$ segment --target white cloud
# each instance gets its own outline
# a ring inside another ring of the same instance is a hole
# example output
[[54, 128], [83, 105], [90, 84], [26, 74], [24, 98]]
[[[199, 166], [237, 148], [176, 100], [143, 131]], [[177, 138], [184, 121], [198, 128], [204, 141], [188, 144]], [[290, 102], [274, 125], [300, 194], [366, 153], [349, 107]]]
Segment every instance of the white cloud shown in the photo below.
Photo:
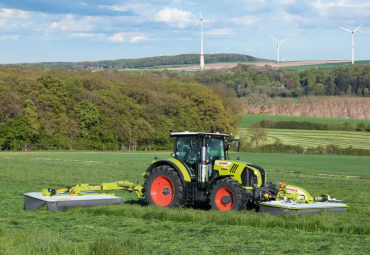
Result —
[[207, 32], [206, 31], [206, 35], [219, 36], [229, 36], [233, 35], [233, 29], [229, 28], [222, 28], [218, 29], [214, 29]]
[[169, 23], [170, 26], [175, 26], [180, 28], [184, 28], [189, 25], [189, 24], [191, 20], [191, 13], [186, 11], [180, 10], [176, 8], [172, 8], [166, 7], [160, 11], [156, 14], [155, 19], [158, 22], [162, 22]]
[[4, 35], [0, 37], [2, 40], [15, 40], [20, 39], [18, 38], [22, 35]]
[[0, 9], [0, 18], [16, 18], [27, 19], [31, 16], [29, 16], [29, 12], [24, 11], [20, 10], [12, 9], [7, 9], [4, 8]]
[[329, 2], [325, 1], [325, 3], [321, 0], [316, 1], [309, 4], [323, 17], [340, 18], [351, 18], [360, 16], [363, 17], [368, 17], [370, 14], [370, 1], [366, 2], [358, 3], [353, 3], [353, 1], [348, 0], [344, 0], [333, 2]]
[[108, 38], [110, 41], [118, 43], [128, 42], [133, 43], [137, 43], [141, 41], [147, 41], [148, 39], [147, 35], [143, 34], [145, 33], [135, 32], [121, 32], [113, 35]]
[[99, 5], [98, 7], [101, 9], [108, 9], [114, 11], [120, 12], [133, 11], [133, 12], [143, 14], [147, 8], [142, 4], [138, 3], [133, 4], [131, 3], [127, 3], [129, 4], [121, 5], [113, 5], [109, 6], [105, 5]]
[[105, 34], [101, 33], [71, 33], [70, 36], [74, 37], [89, 38], [104, 38], [105, 36]]
[[101, 17], [97, 17], [85, 16], [79, 19], [77, 19], [74, 15], [68, 14], [60, 21], [58, 22], [53, 22], [50, 26], [51, 28], [66, 31], [88, 31], [92, 30], [95, 26], [95, 23], [101, 19]]
[[240, 17], [232, 19], [233, 22], [240, 25], [247, 26], [251, 26], [253, 25], [260, 20], [260, 17], [252, 16], [243, 16], [245, 17]]

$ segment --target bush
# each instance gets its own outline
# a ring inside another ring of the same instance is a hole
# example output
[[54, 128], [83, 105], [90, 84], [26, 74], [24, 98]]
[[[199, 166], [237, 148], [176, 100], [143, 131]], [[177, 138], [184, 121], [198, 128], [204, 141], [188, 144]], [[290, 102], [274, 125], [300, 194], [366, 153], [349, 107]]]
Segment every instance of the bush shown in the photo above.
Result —
[[338, 146], [334, 145], [327, 145], [325, 148], [320, 146], [316, 148], [310, 148], [306, 149], [305, 153], [308, 154], [326, 154], [345, 155], [365, 156], [370, 156], [370, 150], [364, 149], [352, 148], [351, 146], [346, 148], [342, 148]]
[[264, 120], [263, 119], [260, 123], [261, 127], [266, 128], [275, 128], [276, 122], [268, 119]]
[[253, 152], [272, 153], [289, 153], [300, 154], [304, 153], [304, 148], [300, 147], [302, 146], [285, 145], [280, 143], [275, 143], [277, 144], [272, 144], [264, 145], [260, 147], [256, 147]]
[[359, 123], [357, 123], [357, 125], [356, 130], [359, 131], [365, 131], [365, 123], [361, 122]]
[[[365, 129], [365, 124], [363, 123], [358, 123], [356, 129], [350, 122], [346, 122], [342, 124], [332, 124], [316, 123], [308, 122], [302, 121], [304, 122], [288, 121], [281, 121], [277, 122], [266, 119], [260, 122], [260, 125], [265, 128], [282, 129], [290, 129], [313, 130], [323, 130], [346, 131], [364, 131]], [[370, 123], [367, 129], [368, 130], [370, 130]], [[359, 128], [360, 127], [363, 129], [359, 130]], [[360, 126], [358, 125], [361, 124]]]

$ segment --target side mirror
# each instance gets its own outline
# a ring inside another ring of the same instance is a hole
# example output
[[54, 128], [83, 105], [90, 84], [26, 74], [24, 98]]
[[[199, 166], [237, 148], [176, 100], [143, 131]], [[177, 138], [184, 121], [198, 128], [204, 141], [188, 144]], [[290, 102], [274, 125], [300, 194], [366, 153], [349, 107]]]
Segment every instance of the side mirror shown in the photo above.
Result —
[[175, 153], [171, 153], [171, 157], [175, 158]]
[[225, 151], [228, 151], [231, 147], [230, 143], [229, 145], [228, 143], [225, 147]]

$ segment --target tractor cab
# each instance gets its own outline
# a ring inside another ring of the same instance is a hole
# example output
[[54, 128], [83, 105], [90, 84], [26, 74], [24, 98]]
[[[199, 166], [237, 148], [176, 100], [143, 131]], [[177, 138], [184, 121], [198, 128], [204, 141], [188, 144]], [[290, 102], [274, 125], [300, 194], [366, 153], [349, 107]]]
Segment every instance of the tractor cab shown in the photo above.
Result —
[[176, 138], [174, 152], [172, 157], [182, 162], [187, 169], [192, 179], [193, 180], [205, 185], [209, 180], [212, 174], [212, 170], [216, 160], [227, 160], [227, 151], [230, 146], [225, 143], [225, 139], [230, 139], [230, 135], [225, 134], [213, 133], [189, 132], [176, 132], [169, 135]]

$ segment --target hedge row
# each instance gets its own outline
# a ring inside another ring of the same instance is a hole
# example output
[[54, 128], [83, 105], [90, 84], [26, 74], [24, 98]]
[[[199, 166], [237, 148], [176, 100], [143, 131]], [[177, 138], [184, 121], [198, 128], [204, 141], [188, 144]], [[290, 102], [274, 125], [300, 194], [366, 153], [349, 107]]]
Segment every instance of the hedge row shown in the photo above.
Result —
[[344, 148], [334, 145], [319, 146], [315, 148], [308, 148], [306, 149], [300, 146], [290, 145], [286, 145], [279, 143], [264, 145], [257, 147], [252, 147], [248, 144], [244, 144], [240, 147], [240, 151], [246, 152], [267, 153], [278, 153], [313, 154], [326, 154], [345, 155], [366, 156], [370, 156], [370, 150], [366, 149], [362, 149], [354, 148], [350, 147]]
[[367, 127], [366, 124], [362, 122], [361, 123], [357, 123], [356, 127], [351, 123], [346, 121], [342, 124], [332, 124], [314, 123], [308, 122], [302, 121], [304, 122], [288, 121], [280, 121], [276, 122], [268, 119], [260, 121], [260, 125], [264, 128], [279, 129], [292, 129], [315, 130], [323, 130], [346, 131], [370, 131], [370, 125], [369, 123]]

